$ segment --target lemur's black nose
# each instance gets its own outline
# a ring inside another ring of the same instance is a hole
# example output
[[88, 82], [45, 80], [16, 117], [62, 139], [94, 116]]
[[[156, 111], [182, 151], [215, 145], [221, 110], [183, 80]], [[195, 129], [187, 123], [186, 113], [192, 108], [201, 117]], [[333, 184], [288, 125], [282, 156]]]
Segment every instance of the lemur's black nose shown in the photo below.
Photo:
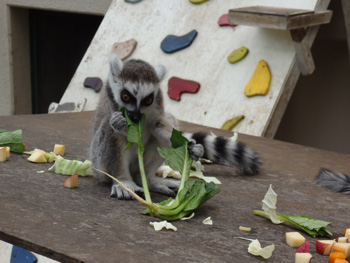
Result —
[[142, 113], [138, 111], [130, 111], [132, 112], [128, 112], [128, 115], [132, 122], [136, 123], [141, 119], [142, 115]]

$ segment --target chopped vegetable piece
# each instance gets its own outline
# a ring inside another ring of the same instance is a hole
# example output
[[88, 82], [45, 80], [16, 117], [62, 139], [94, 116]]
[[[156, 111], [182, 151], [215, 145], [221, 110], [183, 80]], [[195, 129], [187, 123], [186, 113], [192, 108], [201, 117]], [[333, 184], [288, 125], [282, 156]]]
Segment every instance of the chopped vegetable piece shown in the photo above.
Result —
[[331, 252], [329, 256], [329, 263], [334, 263], [336, 258], [340, 259], [344, 259], [345, 261], [345, 257], [346, 258], [344, 253], [340, 252]]
[[341, 252], [345, 254], [345, 249], [341, 247], [337, 246], [337, 244], [336, 244], [332, 247], [331, 252]]
[[184, 220], [183, 221], [191, 219], [195, 216], [195, 215], [194, 211], [190, 216], [181, 218], [180, 220]]
[[317, 240], [316, 243], [316, 250], [319, 254], [324, 255], [329, 255], [331, 251], [331, 249], [335, 242], [335, 240]]
[[150, 226], [151, 225], [154, 227], [155, 231], [159, 231], [165, 228], [165, 229], [170, 230], [177, 231], [177, 228], [172, 224], [166, 221], [161, 221], [163, 222], [150, 222]]
[[252, 228], [248, 227], [239, 226], [239, 230], [242, 231], [249, 232], [252, 230], [250, 229]]
[[300, 245], [296, 251], [296, 253], [309, 253], [310, 251], [309, 241], [306, 241], [308, 242], [304, 242], [301, 246]]
[[6, 148], [4, 147], [0, 147], [0, 162], [2, 162], [6, 161], [7, 157], [7, 155]]
[[63, 185], [68, 188], [74, 188], [78, 187], [78, 174], [75, 174], [66, 179]]
[[6, 157], [9, 158], [10, 156], [10, 147], [5, 147], [6, 149]]
[[203, 220], [203, 224], [209, 225], [213, 225], [213, 221], [212, 221], [211, 217], [209, 217]]
[[287, 232], [285, 236], [286, 236], [286, 242], [289, 246], [294, 248], [299, 247], [305, 242], [305, 237], [304, 237], [298, 232]]
[[348, 238], [350, 241], [350, 228], [349, 228], [345, 230], [344, 229], [343, 236], [344, 236]]
[[22, 130], [19, 129], [19, 130], [12, 131], [0, 130], [0, 147], [3, 147], [8, 146], [12, 152], [19, 153], [23, 153], [24, 151], [24, 146], [22, 136]]
[[311, 262], [312, 256], [312, 254], [308, 253], [295, 253], [295, 263], [307, 263]]
[[59, 155], [63, 156], [65, 151], [65, 145], [57, 144], [55, 144], [54, 147], [53, 153], [57, 155]]
[[46, 163], [47, 161], [44, 155], [43, 151], [37, 149], [33, 151], [31, 155], [27, 158], [28, 161], [36, 163]]
[[53, 166], [49, 168], [50, 172], [53, 168], [55, 172], [56, 173], [66, 175], [72, 175], [77, 174], [83, 176], [88, 176], [92, 175], [92, 172], [90, 168], [91, 164], [90, 160], [86, 160], [83, 162], [76, 160], [69, 160], [62, 158], [56, 158], [56, 160]]
[[275, 207], [277, 200], [277, 196], [272, 189], [271, 184], [269, 189], [263, 201], [263, 211], [259, 210], [253, 210], [253, 214], [265, 217], [270, 219], [273, 223], [277, 223], [284, 222], [291, 224], [301, 229], [313, 237], [321, 236], [332, 235], [332, 233], [326, 229], [326, 226], [333, 223], [316, 219], [306, 216], [302, 215], [298, 216], [292, 216], [277, 214], [275, 211], [276, 207]]
[[276, 246], [272, 245], [262, 248], [260, 242], [256, 239], [250, 243], [248, 248], [248, 252], [256, 256], [260, 256], [266, 259], [270, 258], [272, 255], [273, 250], [274, 252], [275, 247]]
[[178, 179], [182, 178], [181, 177], [181, 175], [178, 171], [174, 171], [170, 166], [166, 165], [161, 165], [158, 169], [156, 173], [158, 175], [164, 177], [162, 178], [172, 177]]
[[341, 243], [349, 243], [349, 239], [346, 237], [338, 237], [338, 242]]
[[348, 261], [344, 259], [342, 259], [336, 258], [334, 261], [334, 263], [348, 263]]
[[340, 248], [342, 248], [346, 251], [344, 253], [346, 257], [346, 258], [350, 257], [350, 243], [335, 243], [334, 246], [336, 246]]

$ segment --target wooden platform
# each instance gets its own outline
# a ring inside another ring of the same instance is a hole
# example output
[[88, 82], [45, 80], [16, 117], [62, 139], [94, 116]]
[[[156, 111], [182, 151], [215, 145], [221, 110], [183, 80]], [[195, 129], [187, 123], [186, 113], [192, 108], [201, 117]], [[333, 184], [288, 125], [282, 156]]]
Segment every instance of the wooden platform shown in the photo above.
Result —
[[[199, 209], [192, 220], [174, 222], [178, 232], [155, 232], [149, 223], [155, 219], [138, 214], [144, 208], [135, 201], [119, 201], [109, 197], [109, 187], [98, 183], [91, 177], [79, 178], [79, 189], [66, 189], [62, 185], [67, 177], [47, 171], [51, 164], [34, 164], [27, 161], [25, 155], [11, 154], [10, 159], [4, 163], [0, 163], [0, 239], [63, 262], [117, 262], [122, 259], [126, 262], [259, 262], [263, 260], [247, 253], [248, 242], [233, 237], [259, 238], [263, 247], [275, 243], [276, 249], [269, 262], [293, 262], [295, 250], [285, 245], [284, 236], [286, 231], [296, 231], [293, 227], [285, 225], [274, 225], [267, 220], [252, 214], [253, 209], [260, 209], [262, 199], [271, 183], [278, 196], [278, 212], [293, 215], [303, 214], [335, 223], [329, 227], [336, 239], [349, 224], [348, 210], [349, 206], [349, 196], [336, 193], [316, 185], [314, 179], [320, 168], [324, 167], [339, 172], [350, 173], [350, 156], [252, 136], [239, 135], [239, 139], [250, 146], [261, 155], [264, 163], [260, 174], [256, 176], [248, 176], [238, 175], [235, 169], [222, 166], [206, 165], [206, 174], [215, 176], [222, 181], [221, 192]], [[12, 130], [21, 128], [27, 149], [40, 148], [49, 152], [55, 143], [66, 144], [66, 158], [82, 160], [87, 159], [90, 139], [89, 129], [92, 116], [91, 112], [80, 113], [0, 117], [0, 129]], [[180, 123], [185, 131], [212, 131], [219, 135], [232, 135], [227, 132], [186, 123]], [[328, 258], [318, 255], [315, 251], [315, 239], [308, 237], [315, 262], [326, 262]], [[212, 216], [214, 224], [210, 226], [202, 224], [202, 219]], [[252, 227], [252, 233], [242, 232], [237, 229], [240, 225]], [[156, 201], [164, 200], [164, 196], [152, 195]]]

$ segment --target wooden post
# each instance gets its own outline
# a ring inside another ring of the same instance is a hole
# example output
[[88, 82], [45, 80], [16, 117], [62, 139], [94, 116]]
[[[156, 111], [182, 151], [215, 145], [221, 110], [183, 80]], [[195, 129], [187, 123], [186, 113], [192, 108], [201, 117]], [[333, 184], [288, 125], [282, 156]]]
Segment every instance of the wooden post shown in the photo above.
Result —
[[346, 31], [347, 37], [348, 50], [349, 60], [350, 58], [350, 1], [348, 0], [342, 0], [342, 6], [344, 19]]

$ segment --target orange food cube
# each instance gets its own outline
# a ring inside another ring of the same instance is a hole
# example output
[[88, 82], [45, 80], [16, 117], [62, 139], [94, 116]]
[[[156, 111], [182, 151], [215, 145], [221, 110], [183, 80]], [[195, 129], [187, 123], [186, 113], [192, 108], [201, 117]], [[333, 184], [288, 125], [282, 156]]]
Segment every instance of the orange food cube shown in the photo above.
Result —
[[341, 252], [331, 252], [329, 256], [329, 263], [335, 263], [335, 259], [344, 259], [345, 261], [345, 254]]
[[348, 263], [348, 261], [344, 259], [342, 259], [336, 258], [334, 262], [335, 263]]
[[339, 252], [344, 253], [345, 256], [345, 249], [337, 246], [336, 245], [332, 247], [331, 251], [334, 252]]

